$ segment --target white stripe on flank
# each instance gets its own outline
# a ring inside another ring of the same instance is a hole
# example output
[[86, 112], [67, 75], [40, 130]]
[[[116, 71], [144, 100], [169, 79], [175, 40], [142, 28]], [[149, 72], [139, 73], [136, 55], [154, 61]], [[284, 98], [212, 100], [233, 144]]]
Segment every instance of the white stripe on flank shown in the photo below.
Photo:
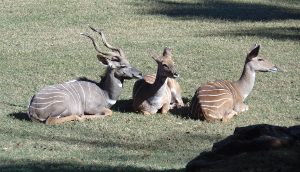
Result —
[[216, 111], [209, 108], [202, 107], [202, 110], [207, 110], [212, 112]]
[[214, 91], [219, 90], [220, 91], [224, 90], [225, 91], [229, 91], [226, 89], [220, 88], [217, 88], [209, 90], [201, 89], [200, 92], [205, 91]]
[[[37, 102], [32, 102], [32, 104], [40, 105], [52, 103], [54, 101], [49, 101], [51, 102], [41, 102], [43, 103]], [[60, 102], [62, 102], [61, 100]]]
[[236, 89], [230, 84], [228, 85], [230, 86], [232, 91], [231, 90], [231, 94], [234, 96], [232, 97], [236, 97], [236, 92], [235, 94]]
[[230, 90], [228, 86], [227, 87], [226, 83], [222, 82], [218, 83], [224, 88], [228, 90]]
[[50, 97], [35, 97], [34, 99], [40, 100], [38, 99], [43, 100], [54, 98], [63, 98], [66, 96], [52, 96]]
[[201, 103], [212, 102], [216, 102], [224, 100], [232, 100], [229, 98], [222, 98], [220, 99], [208, 101], [204, 101], [206, 100], [202, 101], [200, 100]]
[[207, 96], [217, 96], [226, 95], [230, 95], [230, 93], [224, 92], [226, 93], [216, 94], [202, 94], [198, 95], [201, 97], [204, 96], [202, 97]]
[[62, 94], [67, 96], [68, 95], [64, 92], [47, 92], [49, 93], [45, 92], [47, 93], [39, 93], [36, 95], [44, 95], [57, 94]]
[[54, 101], [56, 102], [52, 102], [47, 105], [47, 106], [39, 108], [32, 106], [30, 106], [30, 108], [37, 109], [45, 109], [52, 105], [56, 103], [64, 103], [61, 101]]
[[91, 94], [90, 83], [88, 83], [89, 96], [88, 99], [92, 98], [91, 97]]
[[[214, 106], [214, 105], [205, 105], [205, 104], [201, 104], [201, 107], [208, 107], [209, 108], [209, 107], [212, 107], [212, 108], [219, 108], [224, 105], [225, 103], [228, 102], [228, 100], [223, 102], [223, 103], [217, 106]], [[230, 99], [229, 99], [230, 100]]]
[[225, 87], [219, 82], [215, 82], [214, 84], [218, 85], [216, 86]]
[[81, 103], [81, 98], [78, 92], [77, 91], [76, 87], [71, 83], [75, 83], [73, 82], [68, 84], [71, 85], [72, 90], [74, 91], [77, 97], [78, 103], [79, 106]]
[[83, 102], [85, 103], [86, 102], [85, 99], [86, 99], [85, 96], [85, 92], [83, 88], [80, 83], [81, 82], [77, 82], [79, 85], [81, 89], [83, 96]]
[[76, 101], [71, 91], [62, 84], [59, 84], [70, 93], [73, 99], [74, 103], [76, 102]]

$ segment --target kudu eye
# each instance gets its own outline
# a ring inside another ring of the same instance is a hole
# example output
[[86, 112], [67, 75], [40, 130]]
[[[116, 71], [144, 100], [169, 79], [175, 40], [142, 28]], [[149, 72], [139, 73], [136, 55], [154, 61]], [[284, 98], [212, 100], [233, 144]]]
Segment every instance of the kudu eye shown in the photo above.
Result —
[[128, 66], [124, 65], [120, 65], [119, 68], [126, 68]]
[[258, 61], [264, 61], [264, 59], [258, 59]]

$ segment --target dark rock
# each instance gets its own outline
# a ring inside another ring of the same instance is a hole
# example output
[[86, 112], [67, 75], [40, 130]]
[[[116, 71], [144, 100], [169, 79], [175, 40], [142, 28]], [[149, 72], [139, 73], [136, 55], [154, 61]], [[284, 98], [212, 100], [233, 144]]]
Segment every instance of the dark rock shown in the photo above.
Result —
[[234, 134], [228, 137], [221, 141], [214, 144], [211, 152], [206, 152], [202, 153], [197, 157], [188, 163], [186, 167], [187, 172], [197, 171], [202, 168], [206, 168], [222, 162], [236, 156], [247, 153], [261, 151], [266, 151], [290, 147], [294, 145], [295, 143], [300, 141], [300, 125], [296, 126], [289, 127], [283, 127], [264, 124], [258, 124], [260, 125], [255, 125], [243, 127], [239, 127], [235, 129]]

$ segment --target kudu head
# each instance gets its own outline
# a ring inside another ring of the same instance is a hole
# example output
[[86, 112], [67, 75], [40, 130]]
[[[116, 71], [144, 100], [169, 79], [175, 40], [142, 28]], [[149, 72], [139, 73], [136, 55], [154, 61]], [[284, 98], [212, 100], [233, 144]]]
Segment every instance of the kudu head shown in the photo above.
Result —
[[260, 45], [255, 44], [254, 46], [247, 55], [246, 62], [247, 65], [249, 65], [251, 70], [262, 72], [277, 72], [278, 70], [279, 69], [275, 66], [269, 61], [267, 59], [260, 56], [259, 55]]
[[124, 53], [122, 49], [114, 47], [107, 42], [103, 32], [99, 30], [94, 29], [93, 27], [89, 26], [93, 31], [98, 33], [101, 36], [103, 44], [109, 49], [113, 51], [109, 52], [102, 52], [97, 46], [93, 37], [86, 33], [81, 33], [81, 35], [83, 35], [91, 39], [92, 42], [97, 52], [98, 52], [97, 57], [100, 62], [108, 67], [108, 70], [110, 70], [114, 71], [115, 78], [116, 77], [120, 79], [129, 79], [138, 78], [138, 79], [142, 78], [142, 73], [138, 70], [135, 68], [131, 66]]
[[179, 77], [179, 75], [176, 71], [175, 64], [174, 66], [174, 61], [172, 59], [171, 49], [166, 47], [163, 52], [163, 55], [161, 56], [153, 56], [152, 58], [156, 61], [158, 65], [158, 69], [157, 74], [159, 76], [166, 77], [175, 78]]

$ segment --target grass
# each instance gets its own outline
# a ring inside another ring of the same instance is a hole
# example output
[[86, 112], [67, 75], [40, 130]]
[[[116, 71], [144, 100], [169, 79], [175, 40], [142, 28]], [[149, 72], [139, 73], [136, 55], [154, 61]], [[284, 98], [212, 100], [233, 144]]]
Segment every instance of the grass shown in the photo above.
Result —
[[[5, 171], [79, 171], [184, 171], [186, 163], [201, 152], [210, 150], [213, 143], [226, 137], [232, 133], [235, 127], [261, 123], [288, 126], [299, 124], [300, 82], [300, 65], [299, 61], [300, 47], [300, 2], [295, 0], [262, 0], [238, 0], [216, 1], [194, 0], [161, 0], [153, 1], [145, 0], [95, 1], [67, 0], [47, 1], [21, 0], [13, 1], [3, 0], [1, 4], [0, 25], [0, 61], [0, 170]], [[27, 121], [25, 117], [29, 100], [34, 93], [46, 85], [64, 82], [82, 76], [98, 81], [105, 68], [97, 63], [95, 51], [89, 41], [81, 36], [79, 32], [90, 32], [87, 24], [104, 30], [108, 40], [112, 44], [123, 48], [131, 64], [145, 73], [154, 73], [156, 69], [155, 62], [151, 59], [149, 51], [161, 54], [165, 45], [172, 48], [177, 68], [181, 76], [179, 81], [182, 87], [184, 97], [189, 101], [199, 85], [218, 79], [234, 80], [239, 78], [247, 52], [254, 43], [262, 44], [261, 53], [281, 69], [279, 73], [257, 73], [256, 85], [246, 102], [251, 109], [225, 124], [220, 122], [210, 123], [181, 118], [181, 114], [155, 115], [148, 117], [124, 110], [131, 100], [131, 92], [134, 81], [126, 81], [119, 103], [113, 108], [114, 112], [113, 117], [102, 120], [79, 123], [75, 122], [57, 126], [48, 126]], [[255, 161], [248, 166], [255, 168]]]

